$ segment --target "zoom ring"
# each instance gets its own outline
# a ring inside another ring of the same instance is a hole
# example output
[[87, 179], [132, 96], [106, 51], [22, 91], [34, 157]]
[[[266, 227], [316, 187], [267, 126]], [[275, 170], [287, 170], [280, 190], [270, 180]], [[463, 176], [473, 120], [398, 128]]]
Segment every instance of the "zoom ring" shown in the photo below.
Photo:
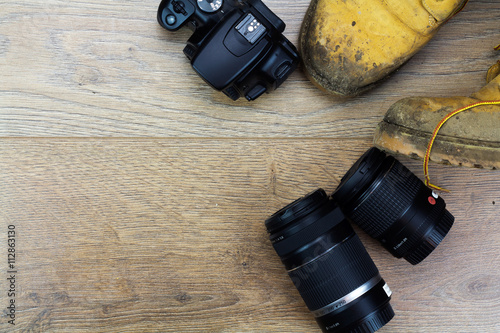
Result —
[[310, 310], [313, 311], [323, 307], [343, 297], [380, 273], [366, 251], [358, 236], [354, 234], [349, 238], [327, 252], [319, 256], [314, 260], [296, 269], [289, 271], [289, 275]]
[[389, 227], [395, 223], [398, 219], [412, 203], [420, 188], [423, 184], [415, 175], [399, 162], [395, 160], [393, 165], [387, 173], [384, 179], [365, 197], [360, 198], [359, 202], [350, 217], [356, 224], [372, 237], [377, 238], [385, 232]]

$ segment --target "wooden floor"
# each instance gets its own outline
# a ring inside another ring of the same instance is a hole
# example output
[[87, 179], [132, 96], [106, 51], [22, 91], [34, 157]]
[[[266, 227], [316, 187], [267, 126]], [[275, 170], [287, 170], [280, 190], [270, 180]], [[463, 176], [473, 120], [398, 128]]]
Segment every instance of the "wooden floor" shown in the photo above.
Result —
[[[318, 327], [284, 270], [267, 237], [263, 220], [283, 205], [321, 186], [331, 193], [349, 167], [371, 144], [374, 129], [390, 105], [402, 97], [468, 95], [483, 86], [486, 69], [500, 57], [492, 48], [500, 42], [500, 3], [495, 0], [470, 1], [465, 10], [446, 24], [428, 45], [379, 88], [355, 99], [339, 100], [313, 87], [300, 68], [275, 92], [250, 103], [243, 100], [235, 102], [212, 90], [196, 75], [181, 52], [191, 32], [168, 33], [156, 23], [157, 1], [113, 1], [5, 0], [0, 11], [0, 233], [2, 253], [0, 260], [1, 332], [318, 332]], [[416, 266], [393, 257], [364, 233], [358, 232], [385, 280], [394, 292], [391, 303], [397, 316], [379, 332], [500, 332], [500, 172], [459, 168], [431, 164], [432, 181], [453, 191], [443, 195], [456, 221], [448, 236], [424, 262]], [[266, 4], [287, 23], [286, 36], [297, 45], [300, 23], [310, 1], [266, 0]], [[7, 242], [9, 228], [15, 228], [15, 265], [9, 268]], [[421, 162], [401, 157], [400, 161], [422, 178]], [[8, 323], [10, 299], [15, 299], [15, 326]], [[8, 296], [11, 274], [15, 275], [15, 296]]]

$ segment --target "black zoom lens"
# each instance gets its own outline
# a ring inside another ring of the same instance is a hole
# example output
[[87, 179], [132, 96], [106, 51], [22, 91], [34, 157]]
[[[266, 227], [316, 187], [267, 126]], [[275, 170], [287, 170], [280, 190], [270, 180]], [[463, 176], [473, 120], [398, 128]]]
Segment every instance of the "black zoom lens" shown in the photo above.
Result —
[[332, 196], [342, 209], [345, 215], [370, 235], [380, 241], [386, 249], [398, 258], [404, 257], [407, 261], [414, 265], [419, 263], [429, 255], [445, 237], [453, 224], [454, 218], [445, 208], [445, 201], [432, 191], [416, 176], [392, 156], [388, 156], [377, 148], [371, 148], [355, 163], [342, 179], [340, 184]]
[[309, 309], [314, 315], [323, 332], [343, 332], [370, 333], [374, 332], [391, 320], [394, 315], [390, 302], [391, 292], [360, 240], [339, 208], [326, 194], [321, 188], [299, 199], [280, 210], [266, 220], [265, 224], [274, 248], [285, 266], [289, 275]]

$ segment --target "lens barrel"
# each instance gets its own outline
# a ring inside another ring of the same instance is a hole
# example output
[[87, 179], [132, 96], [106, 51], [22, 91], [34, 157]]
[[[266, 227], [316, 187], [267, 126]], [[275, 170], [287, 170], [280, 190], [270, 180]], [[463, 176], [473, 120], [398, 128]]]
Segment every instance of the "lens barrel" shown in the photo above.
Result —
[[322, 189], [318, 189], [286, 206], [267, 219], [265, 224], [274, 248], [287, 270], [289, 275], [309, 309], [314, 315], [323, 332], [342, 332], [371, 333], [376, 331], [392, 319], [394, 314], [389, 302], [392, 293], [356, 234], [340, 209]]
[[333, 200], [337, 202], [346, 216], [371, 236], [379, 240], [386, 249], [398, 258], [404, 257], [411, 264], [416, 265], [428, 256], [444, 238], [454, 223], [454, 216], [446, 210], [444, 200], [431, 190], [417, 177], [397, 160], [376, 148], [371, 148], [361, 156], [346, 174], [332, 196]]

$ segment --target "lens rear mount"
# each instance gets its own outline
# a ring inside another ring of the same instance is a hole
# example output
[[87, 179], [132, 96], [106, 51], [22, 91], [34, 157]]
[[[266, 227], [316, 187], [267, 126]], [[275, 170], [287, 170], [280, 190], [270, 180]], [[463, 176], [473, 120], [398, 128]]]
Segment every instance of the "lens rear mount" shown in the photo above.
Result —
[[449, 211], [445, 209], [441, 217], [437, 219], [436, 224], [428, 230], [427, 234], [423, 237], [421, 241], [416, 248], [405, 256], [403, 257], [414, 266], [422, 261], [433, 252], [436, 247], [440, 244], [451, 228], [454, 222], [454, 217]]
[[320, 325], [324, 323], [325, 328], [324, 332], [332, 332], [365, 333], [371, 333], [375, 332], [389, 322], [393, 318], [395, 314], [390, 303], [390, 296], [392, 293], [382, 278], [378, 283], [367, 292], [348, 305], [322, 317], [316, 319]]

